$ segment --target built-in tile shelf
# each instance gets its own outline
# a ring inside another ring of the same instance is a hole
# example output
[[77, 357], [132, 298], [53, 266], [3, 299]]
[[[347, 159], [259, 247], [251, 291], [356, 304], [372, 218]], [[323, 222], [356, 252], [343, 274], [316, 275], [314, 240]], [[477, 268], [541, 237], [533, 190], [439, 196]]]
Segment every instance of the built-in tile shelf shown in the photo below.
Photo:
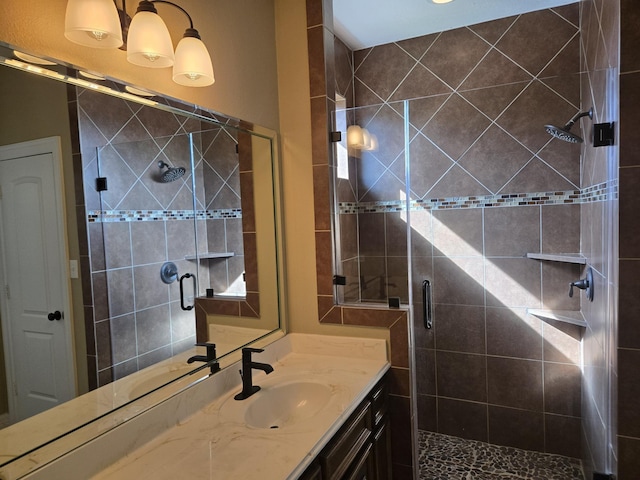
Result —
[[191, 255], [185, 256], [185, 260], [195, 260], [199, 258], [200, 260], [215, 259], [222, 259], [229, 258], [235, 256], [235, 252], [222, 252], [218, 253], [204, 253], [200, 255], [196, 256], [197, 255]]
[[541, 253], [527, 253], [526, 256], [528, 258], [540, 260], [552, 261], [568, 263], [579, 264], [587, 264], [587, 259], [582, 254], [578, 253], [559, 253], [555, 254]]
[[586, 328], [587, 324], [581, 312], [579, 311], [561, 310], [527, 309], [527, 313], [543, 320], [551, 320], [558, 321], [575, 325]]

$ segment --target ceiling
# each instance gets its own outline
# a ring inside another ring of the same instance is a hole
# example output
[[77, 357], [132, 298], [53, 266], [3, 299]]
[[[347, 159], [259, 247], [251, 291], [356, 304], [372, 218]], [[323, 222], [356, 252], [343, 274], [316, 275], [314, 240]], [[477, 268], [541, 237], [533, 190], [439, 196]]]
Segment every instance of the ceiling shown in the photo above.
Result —
[[578, 0], [455, 0], [446, 4], [436, 4], [429, 0], [333, 0], [335, 34], [353, 50], [359, 50], [365, 48], [452, 29], [496, 19], [577, 2]]

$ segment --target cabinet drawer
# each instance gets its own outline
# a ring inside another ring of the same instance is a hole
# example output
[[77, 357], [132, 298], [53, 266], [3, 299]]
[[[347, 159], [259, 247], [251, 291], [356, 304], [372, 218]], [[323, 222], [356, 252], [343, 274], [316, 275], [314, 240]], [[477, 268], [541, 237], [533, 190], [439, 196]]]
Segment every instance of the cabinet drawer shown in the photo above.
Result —
[[320, 455], [320, 458], [324, 480], [333, 480], [342, 478], [347, 471], [358, 454], [362, 450], [363, 446], [369, 442], [371, 433], [370, 412], [370, 402], [365, 401], [351, 416], [340, 430], [323, 451]]

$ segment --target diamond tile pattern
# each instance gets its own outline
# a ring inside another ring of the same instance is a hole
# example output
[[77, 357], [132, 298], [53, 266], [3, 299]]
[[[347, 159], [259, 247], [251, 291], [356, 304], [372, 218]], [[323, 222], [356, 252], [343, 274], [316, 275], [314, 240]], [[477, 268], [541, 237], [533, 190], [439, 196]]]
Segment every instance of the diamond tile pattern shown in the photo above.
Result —
[[[565, 124], [580, 108], [578, 3], [567, 7], [526, 14], [355, 52], [355, 106], [351, 120], [378, 136], [379, 148], [353, 159], [357, 167], [355, 201], [363, 204], [340, 215], [340, 243], [345, 246], [342, 268], [350, 283], [344, 300], [383, 303], [397, 291], [403, 301], [409, 297], [400, 288], [413, 278], [413, 292], [419, 292], [422, 278], [433, 281], [434, 329], [415, 328], [416, 354], [430, 360], [418, 363], [418, 423], [429, 430], [489, 443], [579, 457], [580, 409], [560, 414], [547, 401], [555, 397], [579, 397], [580, 385], [555, 386], [542, 374], [550, 361], [574, 371], [579, 345], [568, 340], [566, 352], [555, 352], [555, 330], [528, 316], [525, 309], [566, 302], [565, 273], [546, 270], [522, 257], [539, 247], [559, 251], [558, 239], [579, 245], [579, 217], [576, 205], [537, 204], [537, 197], [547, 198], [545, 192], [574, 192], [580, 188], [580, 147], [553, 139], [545, 132], [544, 124]], [[431, 210], [410, 209], [410, 230], [397, 209], [406, 193], [416, 205], [440, 205]], [[405, 141], [409, 148], [410, 193], [404, 180]], [[428, 478], [458, 478], [446, 468], [439, 477], [434, 469], [427, 472]], [[411, 234], [411, 259], [402, 255], [406, 246], [399, 239]], [[481, 198], [501, 197], [494, 203], [467, 209]], [[405, 140], [403, 100], [408, 100], [408, 134]], [[412, 298], [417, 312], [422, 310], [420, 293]], [[472, 478], [467, 468], [459, 478]], [[486, 479], [497, 472], [486, 471]]]
[[[157, 361], [178, 353], [195, 342], [195, 322], [193, 316], [185, 316], [179, 308], [173, 308], [178, 301], [175, 284], [170, 286], [159, 283], [158, 270], [165, 261], [178, 262], [179, 271], [188, 271], [194, 267], [184, 261], [185, 254], [192, 254], [195, 242], [192, 226], [190, 222], [142, 221], [122, 223], [107, 223], [103, 233], [102, 224], [90, 223], [91, 277], [95, 282], [106, 275], [107, 285], [95, 289], [91, 302], [96, 312], [96, 346], [88, 346], [97, 352], [98, 377], [101, 385], [149, 365], [148, 355], [152, 354]], [[131, 103], [118, 98], [79, 89], [78, 96], [79, 119], [83, 165], [83, 179], [87, 209], [137, 211], [156, 210], [193, 210], [193, 204], [189, 132], [198, 132], [204, 127], [201, 122]], [[207, 125], [208, 130], [194, 134], [194, 158], [197, 174], [198, 209], [240, 209], [240, 179], [236, 137], [224, 129]], [[231, 219], [214, 230], [226, 238], [242, 242], [242, 221]], [[159, 162], [186, 169], [187, 173], [173, 182], [161, 183]], [[236, 250], [234, 278], [244, 271], [242, 246]], [[95, 185], [97, 176], [107, 177], [108, 190], [98, 193]], [[209, 273], [205, 268], [199, 272], [202, 285], [206, 285]], [[200, 248], [205, 251], [207, 238], [201, 238]], [[159, 312], [151, 322], [148, 317], [151, 311]]]
[[[401, 153], [404, 140], [399, 121], [383, 105], [410, 99], [411, 148], [412, 162], [411, 194], [418, 199], [433, 198], [446, 192], [446, 197], [493, 193], [524, 193], [551, 189], [570, 190], [580, 186], [580, 149], [560, 146], [546, 134], [543, 126], [550, 123], [562, 125], [578, 111], [580, 99], [579, 34], [576, 5], [565, 7], [534, 12], [354, 52], [356, 106], [379, 105], [360, 112], [357, 122], [365, 126], [379, 138], [380, 150], [374, 154], [376, 164], [363, 164], [364, 172], [359, 172], [358, 198], [387, 199], [383, 191], [375, 192], [375, 184], [387, 189], [374, 177], [388, 174], [388, 167]], [[401, 115], [401, 107], [392, 106]]]

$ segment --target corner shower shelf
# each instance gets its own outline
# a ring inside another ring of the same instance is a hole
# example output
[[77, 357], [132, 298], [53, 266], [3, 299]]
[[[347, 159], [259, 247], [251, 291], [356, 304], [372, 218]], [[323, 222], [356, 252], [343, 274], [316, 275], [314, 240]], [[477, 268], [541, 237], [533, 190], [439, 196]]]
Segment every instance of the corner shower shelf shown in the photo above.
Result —
[[527, 253], [526, 256], [528, 258], [540, 260], [552, 261], [568, 263], [579, 264], [587, 264], [587, 259], [582, 254], [578, 253], [560, 253], [556, 254], [538, 253]]
[[527, 313], [537, 317], [543, 320], [553, 320], [571, 324], [586, 328], [587, 324], [581, 312], [580, 311], [560, 310], [527, 309]]
[[199, 258], [200, 260], [213, 259], [222, 259], [229, 258], [235, 256], [235, 252], [223, 252], [219, 253], [205, 253], [201, 255], [197, 256], [193, 255], [184, 256], [186, 260], [195, 260]]

